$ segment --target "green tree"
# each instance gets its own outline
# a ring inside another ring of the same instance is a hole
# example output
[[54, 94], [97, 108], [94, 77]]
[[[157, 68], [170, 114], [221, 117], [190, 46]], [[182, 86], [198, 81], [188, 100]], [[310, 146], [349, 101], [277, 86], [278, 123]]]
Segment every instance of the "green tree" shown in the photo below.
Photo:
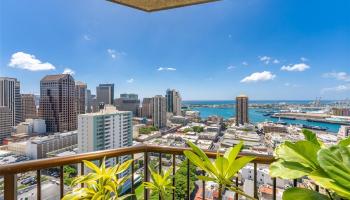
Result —
[[204, 127], [199, 126], [195, 126], [193, 127], [192, 127], [194, 132], [200, 133], [204, 131]]
[[71, 185], [73, 178], [77, 173], [77, 170], [73, 167], [67, 165], [66, 167], [65, 165], [63, 169], [64, 173], [64, 184], [67, 185]]

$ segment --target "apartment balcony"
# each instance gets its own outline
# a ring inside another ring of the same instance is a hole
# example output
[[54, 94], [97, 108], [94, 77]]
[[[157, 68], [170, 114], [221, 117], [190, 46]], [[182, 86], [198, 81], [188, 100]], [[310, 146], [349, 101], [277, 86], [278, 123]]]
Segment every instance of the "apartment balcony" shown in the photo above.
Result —
[[[46, 169], [55, 168], [59, 170], [57, 188], [57, 198], [62, 198], [68, 191], [64, 183], [64, 166], [71, 165], [77, 165], [81, 175], [84, 174], [84, 165], [82, 161], [85, 160], [96, 161], [101, 162], [104, 157], [109, 158], [116, 158], [128, 155], [133, 159], [137, 157], [142, 159], [144, 165], [138, 169], [135, 168], [135, 164], [139, 166], [134, 159], [131, 169], [132, 174], [131, 179], [131, 188], [126, 192], [135, 194], [136, 184], [140, 185], [143, 180], [136, 179], [136, 170], [142, 170], [142, 172], [144, 181], [150, 181], [150, 174], [148, 167], [150, 164], [150, 157], [157, 163], [156, 165], [159, 171], [165, 168], [165, 164], [169, 166], [173, 165], [173, 174], [175, 174], [177, 169], [178, 169], [177, 162], [180, 158], [185, 159], [183, 152], [188, 148], [169, 147], [142, 145], [137, 145], [130, 147], [100, 151], [75, 155], [51, 158], [23, 162], [0, 166], [0, 176], [4, 176], [4, 185], [3, 189], [4, 199], [9, 200], [14, 200], [18, 198], [18, 181], [17, 177], [22, 173], [32, 172], [36, 178], [36, 186], [34, 185], [35, 194], [33, 199], [49, 199], [43, 194], [46, 189], [42, 188], [42, 183], [41, 178]], [[268, 165], [275, 160], [272, 156], [253, 155], [257, 157], [251, 164], [253, 169], [252, 186], [253, 196], [258, 198], [258, 186], [257, 173], [259, 165]], [[186, 199], [208, 199], [206, 196], [206, 183], [200, 180], [201, 186], [195, 189], [196, 192], [190, 193], [190, 167], [191, 163], [187, 161], [187, 180]], [[271, 180], [272, 184], [272, 193], [270, 197], [272, 199], [276, 199], [276, 177]], [[143, 193], [142, 198], [146, 200], [150, 199], [150, 193], [146, 188]], [[216, 158], [216, 152], [212, 151], [205, 151], [209, 158]], [[231, 198], [236, 200], [240, 198], [239, 194], [234, 194]], [[237, 176], [235, 182], [237, 186], [241, 182]], [[168, 154], [168, 161], [164, 163], [164, 156]], [[295, 188], [297, 185], [297, 180], [293, 181]], [[175, 199], [175, 194], [173, 191], [172, 199]], [[173, 178], [173, 184], [175, 187], [175, 178]], [[251, 155], [249, 154], [240, 154], [240, 156], [245, 155]], [[196, 198], [194, 197], [194, 193], [196, 193]], [[203, 172], [197, 171], [198, 174]]]

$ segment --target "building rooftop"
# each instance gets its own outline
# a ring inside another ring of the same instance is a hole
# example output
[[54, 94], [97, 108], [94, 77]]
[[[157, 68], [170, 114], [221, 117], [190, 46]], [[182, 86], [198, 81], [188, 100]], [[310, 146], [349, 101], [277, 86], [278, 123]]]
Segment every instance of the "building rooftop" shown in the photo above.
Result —
[[70, 75], [68, 74], [57, 74], [55, 75], [48, 75], [44, 77], [41, 81], [53, 81], [58, 80], [63, 78], [67, 78], [66, 77]]

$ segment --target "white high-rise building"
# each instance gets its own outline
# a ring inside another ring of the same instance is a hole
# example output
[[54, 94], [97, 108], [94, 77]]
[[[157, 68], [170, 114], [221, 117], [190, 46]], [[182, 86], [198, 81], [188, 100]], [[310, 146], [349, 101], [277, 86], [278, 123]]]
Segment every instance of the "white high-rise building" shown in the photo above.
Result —
[[[115, 107], [110, 105], [106, 105], [105, 107], [98, 112], [94, 113], [83, 114], [79, 115], [78, 120], [78, 152], [82, 153], [102, 150], [113, 149], [123, 147], [132, 146], [132, 112], [128, 111], [118, 111]], [[106, 160], [106, 166], [111, 166], [115, 165], [118, 161], [114, 158]], [[119, 162], [123, 162], [129, 158], [124, 156], [119, 158]]]

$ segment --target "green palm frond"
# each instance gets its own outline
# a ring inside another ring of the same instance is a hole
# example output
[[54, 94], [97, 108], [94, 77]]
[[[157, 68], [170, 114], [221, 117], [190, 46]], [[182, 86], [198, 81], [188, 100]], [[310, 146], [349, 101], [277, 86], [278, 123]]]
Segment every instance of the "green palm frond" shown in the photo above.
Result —
[[93, 171], [85, 175], [76, 177], [72, 182], [72, 186], [84, 183], [86, 187], [73, 189], [73, 191], [65, 195], [62, 200], [121, 200], [128, 198], [132, 195], [127, 195], [119, 196], [119, 190], [131, 176], [130, 175], [119, 178], [120, 174], [126, 171], [130, 166], [133, 160], [129, 160], [121, 164], [118, 164], [112, 167], [107, 168], [105, 164], [105, 159], [104, 157], [99, 168], [94, 162], [83, 160], [84, 164]]
[[239, 191], [240, 194], [245, 196], [250, 199], [255, 199], [247, 195], [240, 189], [234, 186], [232, 179], [237, 175], [238, 171], [251, 161], [255, 159], [255, 157], [249, 156], [243, 156], [237, 159], [236, 159], [243, 146], [243, 142], [241, 142], [234, 147], [230, 148], [225, 152], [224, 156], [221, 156], [218, 151], [215, 161], [211, 161], [204, 152], [204, 151], [188, 140], [187, 144], [191, 147], [191, 150], [185, 150], [184, 155], [196, 166], [202, 170], [206, 172], [206, 176], [198, 176], [199, 179], [206, 181], [212, 181], [218, 184], [220, 192], [225, 189], [228, 189], [234, 191]]

